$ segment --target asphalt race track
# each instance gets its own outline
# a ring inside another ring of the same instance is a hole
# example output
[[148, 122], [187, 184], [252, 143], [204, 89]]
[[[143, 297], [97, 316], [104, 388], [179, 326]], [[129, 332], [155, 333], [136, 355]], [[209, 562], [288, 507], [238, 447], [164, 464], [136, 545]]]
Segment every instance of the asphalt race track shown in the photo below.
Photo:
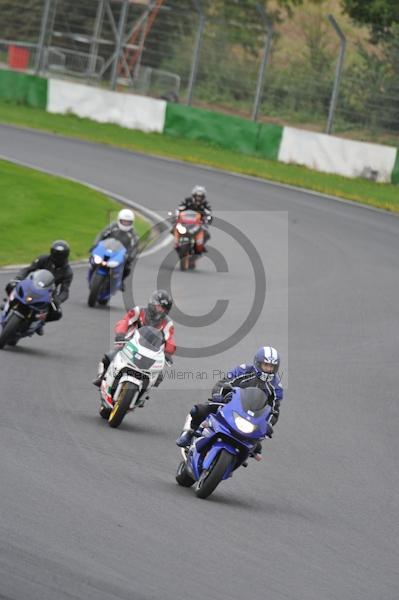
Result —
[[[204, 184], [220, 222], [239, 225], [247, 241], [239, 243], [217, 226], [211, 228], [213, 250], [192, 274], [171, 269], [170, 246], [139, 260], [133, 279], [134, 299], [143, 304], [158, 282], [169, 276], [177, 307], [198, 324], [220, 298], [229, 304], [215, 323], [194, 327], [176, 316], [176, 343], [189, 351], [175, 358], [174, 370], [144, 408], [128, 415], [119, 430], [111, 430], [97, 414], [97, 391], [91, 384], [100, 356], [110, 343], [112, 325], [123, 313], [122, 297], [117, 297], [109, 310], [87, 308], [86, 268], [77, 268], [62, 322], [47, 325], [45, 337], [25, 340], [0, 352], [1, 402], [0, 433], [0, 599], [8, 600], [232, 600], [395, 600], [399, 597], [398, 478], [399, 219], [395, 216], [259, 181], [67, 139], [0, 126], [0, 154], [100, 186], [161, 212], [172, 208], [197, 184]], [[239, 470], [207, 500], [198, 500], [191, 489], [179, 488], [173, 479], [180, 455], [174, 443], [191, 404], [205, 400], [218, 371], [250, 359], [259, 345], [274, 344], [283, 355], [283, 382], [288, 389], [274, 437], [264, 443], [264, 461]], [[265, 266], [267, 294], [255, 325], [237, 342], [211, 357], [198, 349], [223, 343], [246, 319], [256, 282], [261, 287], [262, 278], [247, 255], [251, 241]], [[1, 288], [11, 275], [0, 274]]]

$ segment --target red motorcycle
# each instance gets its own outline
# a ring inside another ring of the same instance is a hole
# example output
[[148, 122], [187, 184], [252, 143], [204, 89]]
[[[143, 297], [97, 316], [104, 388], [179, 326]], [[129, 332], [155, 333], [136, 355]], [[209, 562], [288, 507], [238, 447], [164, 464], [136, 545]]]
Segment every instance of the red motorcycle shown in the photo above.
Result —
[[175, 247], [180, 259], [180, 267], [182, 271], [191, 270], [195, 268], [196, 260], [201, 256], [204, 251], [204, 243], [205, 233], [203, 227], [203, 218], [200, 212], [192, 210], [185, 210], [177, 212], [174, 230]]

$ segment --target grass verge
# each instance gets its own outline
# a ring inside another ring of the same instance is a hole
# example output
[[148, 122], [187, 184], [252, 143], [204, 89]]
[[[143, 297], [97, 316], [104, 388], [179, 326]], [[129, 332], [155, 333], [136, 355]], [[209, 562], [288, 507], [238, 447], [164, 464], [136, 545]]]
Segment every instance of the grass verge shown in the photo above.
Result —
[[69, 115], [53, 115], [42, 110], [0, 102], [0, 122], [10, 124], [34, 128], [44, 131], [118, 147], [149, 154], [177, 159], [192, 163], [209, 166], [220, 169], [254, 176], [269, 180], [296, 186], [359, 202], [390, 211], [399, 212], [399, 200], [398, 187], [390, 184], [379, 184], [363, 179], [353, 179], [317, 172], [304, 167], [289, 165], [228, 151], [202, 143], [182, 138], [175, 138], [158, 134], [150, 134], [127, 129], [111, 124], [103, 124]]
[[[48, 252], [51, 242], [55, 239], [65, 239], [71, 244], [71, 260], [88, 257], [88, 249], [97, 233], [115, 217], [121, 206], [103, 195], [83, 185], [23, 167], [4, 161], [0, 161], [0, 187], [1, 209], [0, 232], [0, 265], [27, 263], [40, 254]], [[149, 223], [138, 217], [135, 222], [139, 235], [143, 235], [150, 227]]]

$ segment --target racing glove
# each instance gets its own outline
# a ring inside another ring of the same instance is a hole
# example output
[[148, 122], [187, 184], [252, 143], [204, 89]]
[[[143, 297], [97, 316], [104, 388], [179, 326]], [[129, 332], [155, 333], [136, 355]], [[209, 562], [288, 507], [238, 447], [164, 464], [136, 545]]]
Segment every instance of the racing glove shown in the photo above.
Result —
[[119, 349], [123, 347], [125, 342], [125, 334], [121, 333], [119, 333], [115, 335], [115, 337], [114, 344], [116, 348], [120, 348]]
[[19, 281], [20, 280], [12, 280], [6, 285], [5, 290], [8, 297], [16, 286]]

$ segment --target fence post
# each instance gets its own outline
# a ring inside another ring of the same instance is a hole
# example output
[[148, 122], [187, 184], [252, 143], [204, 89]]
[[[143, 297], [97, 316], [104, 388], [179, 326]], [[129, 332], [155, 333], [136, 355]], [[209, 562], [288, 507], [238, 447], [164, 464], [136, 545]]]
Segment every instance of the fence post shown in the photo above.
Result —
[[105, 5], [105, 0], [98, 0], [98, 4], [95, 22], [92, 41], [90, 48], [90, 53], [88, 69], [88, 75], [91, 79], [95, 74], [96, 65], [98, 53], [99, 43], [99, 39], [104, 19]]
[[49, 22], [51, 6], [53, 0], [45, 0], [44, 10], [41, 23], [41, 27], [37, 47], [36, 56], [35, 67], [34, 71], [36, 75], [42, 70], [43, 66], [43, 58], [45, 43], [47, 35], [47, 31]]
[[111, 79], [111, 89], [115, 90], [116, 86], [118, 63], [120, 58], [123, 45], [123, 39], [127, 16], [129, 4], [129, 0], [123, 0], [118, 26], [117, 41], [116, 45], [115, 56], [112, 68]]
[[138, 53], [138, 57], [134, 68], [133, 79], [135, 82], [139, 78], [144, 47], [146, 36], [146, 30], [149, 16], [152, 5], [149, 5], [146, 10], [143, 16], [143, 20], [142, 29], [140, 37]]
[[201, 0], [192, 0], [195, 8], [199, 15], [199, 25], [197, 31], [196, 39], [194, 48], [189, 81], [187, 95], [187, 105], [191, 105], [192, 102], [193, 90], [196, 79], [198, 68], [203, 35], [204, 30], [205, 26], [205, 17]]
[[258, 74], [256, 93], [252, 113], [252, 120], [257, 121], [262, 97], [262, 93], [266, 69], [269, 59], [273, 33], [273, 25], [266, 13], [264, 8], [257, 1], [256, 8], [260, 14], [263, 25], [266, 31], [266, 36], [262, 59]]
[[335, 19], [332, 15], [328, 15], [328, 19], [336, 32], [340, 40], [340, 51], [337, 63], [334, 84], [333, 90], [330, 102], [329, 112], [326, 130], [326, 134], [331, 134], [334, 120], [340, 85], [346, 48], [346, 39], [344, 34]]

